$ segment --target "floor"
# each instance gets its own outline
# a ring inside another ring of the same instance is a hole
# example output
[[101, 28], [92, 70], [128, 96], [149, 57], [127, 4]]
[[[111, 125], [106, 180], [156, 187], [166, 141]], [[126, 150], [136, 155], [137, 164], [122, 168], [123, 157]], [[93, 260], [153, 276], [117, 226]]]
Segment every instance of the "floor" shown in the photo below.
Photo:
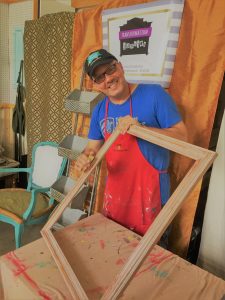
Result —
[[[0, 256], [10, 251], [15, 250], [14, 228], [12, 225], [1, 222], [0, 223]], [[22, 237], [22, 246], [23, 246], [37, 239], [41, 238], [41, 236], [40, 231], [43, 225], [30, 225], [32, 226], [27, 226], [24, 233]]]

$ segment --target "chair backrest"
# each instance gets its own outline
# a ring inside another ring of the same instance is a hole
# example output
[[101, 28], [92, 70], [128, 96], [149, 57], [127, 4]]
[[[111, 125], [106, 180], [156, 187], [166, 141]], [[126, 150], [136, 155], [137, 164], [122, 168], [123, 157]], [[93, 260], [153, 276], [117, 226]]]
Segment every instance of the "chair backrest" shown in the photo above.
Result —
[[53, 142], [41, 142], [36, 144], [33, 148], [32, 155], [32, 171], [31, 175], [29, 179], [28, 187], [35, 185], [42, 187], [50, 187], [62, 174], [66, 163], [66, 159], [58, 155], [58, 144]]

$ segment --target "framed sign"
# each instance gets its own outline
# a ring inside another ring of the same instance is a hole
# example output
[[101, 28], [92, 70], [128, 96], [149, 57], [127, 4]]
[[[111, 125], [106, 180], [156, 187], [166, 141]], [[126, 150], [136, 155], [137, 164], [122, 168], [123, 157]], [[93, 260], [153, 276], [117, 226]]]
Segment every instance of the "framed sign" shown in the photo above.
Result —
[[184, 3], [184, 0], [160, 0], [144, 4], [105, 10], [102, 13], [103, 35], [103, 47], [116, 56], [123, 65], [125, 72], [126, 79], [130, 82], [139, 83], [157, 83], [165, 87], [169, 86], [173, 69], [176, 53]]

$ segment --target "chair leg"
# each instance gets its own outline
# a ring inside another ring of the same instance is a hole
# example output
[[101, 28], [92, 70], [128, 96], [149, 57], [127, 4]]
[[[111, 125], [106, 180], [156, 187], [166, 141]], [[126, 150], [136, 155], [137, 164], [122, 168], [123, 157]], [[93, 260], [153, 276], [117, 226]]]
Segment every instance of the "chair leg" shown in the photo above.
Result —
[[15, 227], [15, 236], [16, 248], [19, 248], [21, 245], [21, 238], [24, 231], [24, 224], [16, 224]]

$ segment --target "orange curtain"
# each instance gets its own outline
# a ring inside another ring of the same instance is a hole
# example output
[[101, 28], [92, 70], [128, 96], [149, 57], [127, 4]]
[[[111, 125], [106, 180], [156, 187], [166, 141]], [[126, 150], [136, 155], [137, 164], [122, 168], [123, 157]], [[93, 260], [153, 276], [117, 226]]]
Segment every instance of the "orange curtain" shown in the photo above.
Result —
[[[188, 130], [190, 142], [205, 148], [208, 147], [211, 133], [225, 66], [225, 1], [219, 0], [186, 0], [185, 3], [176, 58], [172, 79], [169, 89], [170, 93], [179, 107]], [[89, 52], [102, 47], [102, 33], [101, 14], [102, 10], [107, 9], [144, 3], [151, 1], [135, 0], [113, 0], [111, 1], [105, 1], [104, 4], [92, 9], [80, 12], [75, 17], [74, 25], [73, 42], [72, 81], [72, 88], [79, 87], [82, 65]], [[172, 250], [179, 255], [184, 257], [187, 251], [196, 208], [202, 183], [199, 183], [192, 193], [186, 200], [179, 213], [176, 217], [173, 223], [173, 227], [171, 245]], [[176, 186], [184, 175], [190, 165], [190, 161], [176, 154], [173, 158], [171, 171], [173, 186]], [[105, 173], [105, 168], [102, 168], [97, 197], [97, 209], [101, 210]], [[86, 136], [88, 131], [89, 121], [87, 117], [79, 116], [77, 133]], [[86, 86], [90, 88], [92, 84], [86, 79]]]

